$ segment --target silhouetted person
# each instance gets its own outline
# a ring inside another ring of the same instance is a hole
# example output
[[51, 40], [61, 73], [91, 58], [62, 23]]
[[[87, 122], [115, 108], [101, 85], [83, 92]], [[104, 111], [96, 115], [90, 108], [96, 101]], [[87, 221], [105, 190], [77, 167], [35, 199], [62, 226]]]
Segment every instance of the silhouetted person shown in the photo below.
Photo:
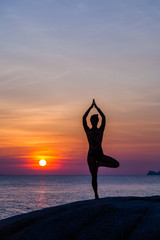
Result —
[[[104, 155], [103, 152], [101, 144], [102, 142], [103, 134], [106, 122], [106, 120], [105, 116], [101, 110], [102, 109], [98, 108], [94, 100], [94, 98], [92, 104], [89, 108], [85, 113], [83, 117], [83, 124], [88, 140], [89, 144], [89, 148], [88, 155], [87, 159], [92, 178], [92, 185], [95, 195], [95, 199], [99, 198], [97, 190], [97, 179], [98, 167], [103, 166], [112, 168], [116, 168], [119, 167], [119, 162], [111, 157]], [[93, 107], [95, 107], [102, 118], [102, 122], [100, 127], [99, 128], [97, 127], [99, 119], [97, 114], [92, 115], [90, 119], [92, 127], [93, 128], [88, 127], [86, 119], [90, 111]]]

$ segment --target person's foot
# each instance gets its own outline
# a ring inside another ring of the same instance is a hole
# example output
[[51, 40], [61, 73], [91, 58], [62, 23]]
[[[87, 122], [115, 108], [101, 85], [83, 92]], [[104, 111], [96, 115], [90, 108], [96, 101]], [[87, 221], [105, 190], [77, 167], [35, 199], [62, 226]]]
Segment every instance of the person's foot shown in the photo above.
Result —
[[95, 196], [95, 200], [99, 200], [99, 197], [97, 193]]

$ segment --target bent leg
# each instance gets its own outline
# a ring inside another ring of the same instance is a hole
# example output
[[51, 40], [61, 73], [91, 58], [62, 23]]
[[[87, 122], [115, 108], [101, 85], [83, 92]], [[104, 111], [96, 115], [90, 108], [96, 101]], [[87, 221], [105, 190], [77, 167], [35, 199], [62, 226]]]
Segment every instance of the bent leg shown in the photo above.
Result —
[[95, 157], [93, 157], [89, 155], [88, 156], [88, 160], [87, 158], [88, 162], [89, 168], [91, 174], [92, 180], [92, 187], [94, 191], [95, 197], [95, 199], [98, 199], [99, 198], [98, 193], [98, 186], [97, 179], [98, 167], [94, 158]]
[[103, 166], [113, 168], [118, 168], [120, 164], [119, 163], [118, 161], [111, 157], [106, 155], [103, 155], [100, 162], [98, 162], [98, 166]]

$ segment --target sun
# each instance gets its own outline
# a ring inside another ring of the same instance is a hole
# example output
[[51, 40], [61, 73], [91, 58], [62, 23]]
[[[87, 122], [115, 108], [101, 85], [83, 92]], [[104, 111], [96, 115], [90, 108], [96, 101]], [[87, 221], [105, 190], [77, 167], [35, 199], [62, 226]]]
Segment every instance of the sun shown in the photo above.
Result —
[[43, 167], [44, 166], [47, 164], [46, 160], [42, 159], [39, 161], [39, 165]]

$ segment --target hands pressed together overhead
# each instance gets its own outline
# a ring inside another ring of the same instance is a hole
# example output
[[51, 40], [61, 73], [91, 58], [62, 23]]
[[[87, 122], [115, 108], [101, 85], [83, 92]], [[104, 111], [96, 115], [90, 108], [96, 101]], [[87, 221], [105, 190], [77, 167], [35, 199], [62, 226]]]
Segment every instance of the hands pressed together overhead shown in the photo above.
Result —
[[93, 107], [97, 108], [97, 106], [95, 102], [95, 99], [93, 99], [93, 101], [91, 105], [92, 109]]

